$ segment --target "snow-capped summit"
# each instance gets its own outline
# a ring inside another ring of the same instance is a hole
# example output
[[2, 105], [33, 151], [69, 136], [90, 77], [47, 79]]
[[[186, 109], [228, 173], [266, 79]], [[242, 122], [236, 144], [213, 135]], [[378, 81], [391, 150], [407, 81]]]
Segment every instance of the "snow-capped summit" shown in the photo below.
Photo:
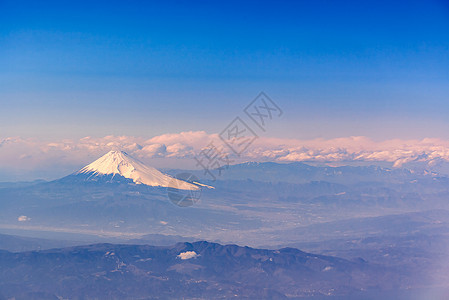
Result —
[[112, 150], [103, 156], [75, 173], [75, 175], [83, 174], [85, 175], [89, 175], [89, 178], [99, 176], [110, 175], [114, 176], [118, 175], [131, 180], [137, 184], [144, 184], [150, 186], [169, 187], [186, 190], [200, 190], [199, 186], [172, 177], [161, 172], [154, 168], [147, 166], [143, 163], [133, 158], [125, 152]]

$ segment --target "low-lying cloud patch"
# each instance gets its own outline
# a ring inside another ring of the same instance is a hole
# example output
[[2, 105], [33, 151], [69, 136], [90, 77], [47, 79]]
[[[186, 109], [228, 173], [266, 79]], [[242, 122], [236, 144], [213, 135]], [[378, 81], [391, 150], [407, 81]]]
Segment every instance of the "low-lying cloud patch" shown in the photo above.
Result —
[[198, 256], [198, 254], [194, 251], [188, 251], [180, 253], [177, 257], [181, 259], [181, 260], [185, 260], [194, 258]]

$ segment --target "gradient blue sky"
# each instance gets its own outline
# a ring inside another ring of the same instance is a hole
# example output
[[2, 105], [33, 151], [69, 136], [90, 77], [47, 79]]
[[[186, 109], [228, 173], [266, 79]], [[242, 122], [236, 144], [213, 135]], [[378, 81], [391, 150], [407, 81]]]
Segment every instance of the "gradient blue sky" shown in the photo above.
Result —
[[199, 1], [186, 3], [175, 1], [146, 2], [142, 1], [15, 1], [0, 0], [0, 137], [17, 136], [47, 139], [113, 135], [151, 136], [171, 132], [204, 130], [210, 133], [219, 132], [262, 90], [271, 96], [286, 112], [282, 120], [274, 124], [266, 135], [300, 139], [320, 137], [327, 138], [355, 135], [364, 135], [376, 139], [438, 137], [449, 138], [449, 5], [447, 1]]

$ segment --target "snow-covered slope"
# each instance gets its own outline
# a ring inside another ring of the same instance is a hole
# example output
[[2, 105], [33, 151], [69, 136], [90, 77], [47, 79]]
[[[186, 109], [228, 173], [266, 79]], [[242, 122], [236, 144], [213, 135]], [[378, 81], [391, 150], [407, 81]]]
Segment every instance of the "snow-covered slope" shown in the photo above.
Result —
[[144, 184], [150, 186], [168, 187], [186, 190], [200, 190], [199, 186], [172, 177], [162, 173], [156, 169], [145, 165], [145, 164], [133, 158], [125, 152], [119, 151], [111, 151], [106, 154], [92, 163], [86, 166], [76, 173], [74, 175], [82, 174], [86, 174], [90, 175], [90, 178], [97, 176], [110, 175], [119, 175], [132, 180], [137, 184]]

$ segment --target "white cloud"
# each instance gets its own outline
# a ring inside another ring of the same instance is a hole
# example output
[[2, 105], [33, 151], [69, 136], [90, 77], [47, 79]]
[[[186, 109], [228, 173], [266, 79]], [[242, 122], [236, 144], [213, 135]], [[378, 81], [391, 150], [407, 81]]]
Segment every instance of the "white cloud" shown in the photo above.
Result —
[[162, 157], [166, 155], [167, 153], [167, 148], [165, 144], [160, 144], [156, 143], [158, 144], [153, 144], [147, 145], [141, 148], [138, 152], [142, 155], [146, 157], [152, 158], [155, 157]]
[[29, 221], [32, 219], [26, 216], [22, 215], [23, 216], [19, 216], [17, 220], [20, 222], [24, 222]]
[[188, 251], [180, 253], [177, 257], [181, 259], [181, 260], [185, 260], [197, 257], [199, 255], [194, 251]]

